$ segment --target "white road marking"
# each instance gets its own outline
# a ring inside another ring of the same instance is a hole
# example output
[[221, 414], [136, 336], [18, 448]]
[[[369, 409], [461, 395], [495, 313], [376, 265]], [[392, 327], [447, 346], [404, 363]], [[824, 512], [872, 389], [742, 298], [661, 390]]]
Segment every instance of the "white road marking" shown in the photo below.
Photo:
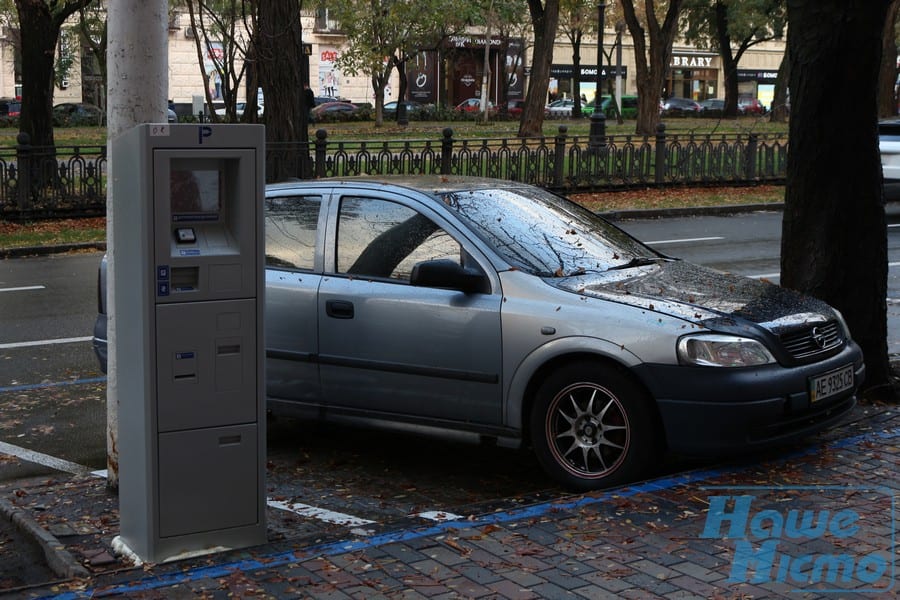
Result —
[[34, 286], [17, 287], [7, 288], [0, 288], [0, 293], [5, 292], [29, 291], [45, 289], [45, 286], [41, 285]]
[[0, 441], [0, 452], [37, 464], [50, 468], [77, 475], [81, 475], [90, 473], [90, 468], [62, 459]]
[[427, 511], [425, 512], [417, 513], [412, 516], [434, 521], [439, 522], [455, 520], [460, 520], [464, 518], [463, 516], [444, 511]]
[[708, 241], [721, 240], [725, 237], [717, 236], [715, 237], [689, 238], [665, 240], [649, 241], [644, 243], [649, 245], [660, 244], [667, 244], [686, 243]]
[[38, 346], [60, 344], [83, 342], [93, 340], [89, 335], [84, 337], [64, 338], [56, 339], [20, 342], [0, 344], [0, 349], [9, 349]]
[[285, 502], [272, 500], [268, 500], [267, 504], [271, 507], [296, 513], [301, 516], [314, 518], [322, 521], [341, 525], [354, 526], [360, 526], [375, 523], [375, 521], [365, 519], [300, 503]]

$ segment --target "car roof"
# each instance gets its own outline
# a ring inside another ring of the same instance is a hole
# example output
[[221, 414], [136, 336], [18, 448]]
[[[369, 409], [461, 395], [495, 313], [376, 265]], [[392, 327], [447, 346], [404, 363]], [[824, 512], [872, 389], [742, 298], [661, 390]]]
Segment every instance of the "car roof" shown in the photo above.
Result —
[[438, 194], [489, 189], [494, 190], [530, 187], [523, 183], [489, 178], [451, 175], [388, 175], [382, 176], [363, 175], [347, 177], [289, 181], [267, 184], [267, 192], [288, 191], [294, 189], [329, 187], [356, 187], [363, 186], [375, 189], [393, 187], [404, 188], [421, 192]]

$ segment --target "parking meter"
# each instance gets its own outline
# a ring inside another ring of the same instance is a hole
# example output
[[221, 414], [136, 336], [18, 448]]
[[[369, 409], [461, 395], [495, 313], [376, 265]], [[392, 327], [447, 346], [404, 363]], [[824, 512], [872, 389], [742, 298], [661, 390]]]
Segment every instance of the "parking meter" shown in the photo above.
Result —
[[141, 124], [111, 142], [114, 202], [112, 239], [116, 340], [113, 348], [119, 403], [119, 480], [121, 541], [143, 560], [157, 562], [186, 552], [242, 547], [265, 542], [265, 429], [263, 315], [264, 269], [263, 265], [264, 127], [255, 125]]

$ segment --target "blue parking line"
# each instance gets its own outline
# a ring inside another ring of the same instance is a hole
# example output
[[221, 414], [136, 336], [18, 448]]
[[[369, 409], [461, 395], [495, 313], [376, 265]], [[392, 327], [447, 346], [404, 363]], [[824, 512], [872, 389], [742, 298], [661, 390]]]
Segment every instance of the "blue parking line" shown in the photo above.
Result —
[[[324, 557], [365, 550], [388, 544], [444, 534], [450, 530], [475, 528], [540, 517], [552, 511], [571, 510], [606, 502], [614, 498], [626, 498], [645, 493], [667, 490], [696, 481], [747, 470], [756, 465], [748, 465], [743, 467], [715, 468], [663, 477], [627, 487], [610, 490], [597, 495], [566, 501], [550, 501], [518, 509], [494, 513], [471, 519], [448, 521], [421, 529], [409, 529], [390, 532], [364, 539], [341, 541], [309, 547], [301, 551], [291, 551], [264, 555], [258, 559], [244, 560], [186, 570], [175, 573], [151, 576], [133, 583], [99, 589], [88, 589], [44, 597], [62, 600], [74, 600], [82, 598], [94, 598], [152, 590], [209, 578], [218, 578], [259, 569], [285, 566], [318, 556]], [[844, 448], [869, 441], [900, 438], [900, 427], [892, 430], [866, 433], [820, 445], [809, 446], [779, 459], [785, 460], [818, 452], [823, 448]]]
[[22, 385], [14, 386], [0, 387], [0, 393], [27, 391], [39, 389], [84, 384], [89, 384], [102, 383], [108, 381], [106, 376], [101, 377], [55, 382]]

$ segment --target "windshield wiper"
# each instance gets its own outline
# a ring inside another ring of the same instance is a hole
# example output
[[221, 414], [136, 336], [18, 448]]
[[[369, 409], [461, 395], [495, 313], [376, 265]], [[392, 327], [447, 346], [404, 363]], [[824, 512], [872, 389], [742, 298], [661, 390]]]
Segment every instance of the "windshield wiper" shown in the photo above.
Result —
[[661, 257], [634, 257], [626, 263], [610, 267], [606, 270], [618, 270], [627, 269], [654, 264], [667, 260]]

